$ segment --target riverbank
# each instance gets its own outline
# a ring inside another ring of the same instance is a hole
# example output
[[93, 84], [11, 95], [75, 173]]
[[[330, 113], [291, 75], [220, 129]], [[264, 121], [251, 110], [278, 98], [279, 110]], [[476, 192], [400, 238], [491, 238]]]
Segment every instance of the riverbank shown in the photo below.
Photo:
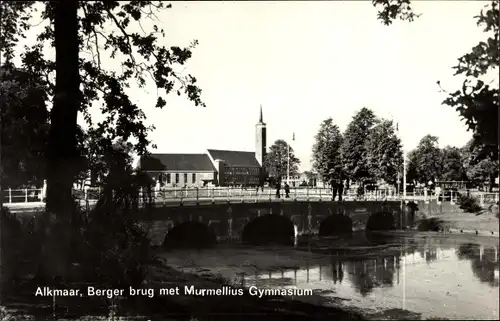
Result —
[[[270, 295], [262, 296], [252, 295], [239, 284], [223, 278], [219, 274], [201, 273], [197, 271], [181, 271], [162, 263], [148, 265], [146, 280], [142, 288], [155, 290], [151, 298], [144, 295], [135, 297], [131, 302], [120, 299], [108, 299], [104, 297], [54, 297], [49, 296], [35, 297], [36, 284], [26, 284], [10, 295], [8, 300], [3, 300], [0, 309], [0, 321], [27, 320], [75, 320], [79, 321], [96, 320], [121, 320], [125, 321], [140, 320], [159, 320], [163, 321], [184, 320], [218, 320], [222, 319], [239, 320], [327, 320], [331, 319], [349, 321], [364, 320], [359, 313], [335, 307], [325, 307], [298, 300], [289, 300], [280, 296]], [[66, 284], [58, 287], [79, 290], [85, 294], [89, 285], [99, 289], [99, 285], [79, 284]], [[219, 289], [222, 293], [186, 293], [185, 288], [192, 288], [206, 292]], [[160, 293], [166, 289], [173, 289], [174, 293]], [[242, 291], [236, 296], [230, 288]], [[113, 306], [116, 305], [118, 312], [112, 314]]]
[[[463, 231], [460, 233], [477, 233], [483, 235], [492, 235], [498, 237], [500, 230], [499, 221], [494, 212], [486, 211], [479, 214], [456, 212], [443, 212], [442, 214], [426, 215], [426, 218], [435, 218], [441, 220], [441, 225], [445, 231], [458, 232]], [[423, 215], [417, 218], [416, 224], [418, 224], [418, 220], [423, 219]]]
[[[358, 240], [330, 240], [329, 250], [305, 246], [301, 250], [277, 246], [271, 247], [219, 246], [213, 250], [195, 251], [182, 250], [158, 253], [166, 265], [186, 275], [196, 275], [219, 282], [243, 286], [308, 288], [313, 290], [313, 295], [287, 298], [314, 305], [333, 307], [346, 311], [358, 313], [367, 319], [408, 319], [416, 320], [426, 318], [435, 319], [444, 317], [441, 310], [431, 311], [425, 316], [410, 308], [398, 307], [397, 301], [401, 301], [401, 292], [388, 292], [396, 277], [395, 273], [399, 268], [398, 261], [401, 265], [412, 264], [406, 268], [423, 276], [406, 281], [413, 291], [423, 291], [417, 287], [428, 282], [438, 284], [458, 281], [458, 285], [451, 286], [455, 291], [463, 286], [477, 295], [481, 295], [473, 280], [465, 282], [459, 281], [451, 276], [449, 266], [458, 263], [447, 263], [457, 250], [465, 251], [463, 255], [472, 255], [470, 248], [471, 244], [488, 249], [498, 248], [500, 240], [496, 237], [428, 232], [406, 231], [394, 231], [379, 234], [390, 240], [384, 244], [375, 246], [365, 246]], [[439, 301], [444, 293], [433, 290], [423, 296], [428, 298], [423, 306], [419, 306], [424, 301], [408, 302], [408, 307], [433, 309], [432, 304]], [[365, 294], [353, 296], [353, 286], [363, 293], [365, 286], [379, 294], [372, 298], [377, 301], [384, 301], [381, 306], [374, 306]], [[471, 257], [459, 264], [462, 275], [471, 273], [468, 261]], [[490, 282], [489, 275], [493, 271], [489, 265], [482, 273], [481, 280]], [[429, 264], [435, 265], [443, 275], [426, 272]], [[492, 250], [485, 250], [485, 255], [491, 260]], [[344, 269], [338, 274], [339, 262]], [[405, 245], [401, 245], [403, 238]]]

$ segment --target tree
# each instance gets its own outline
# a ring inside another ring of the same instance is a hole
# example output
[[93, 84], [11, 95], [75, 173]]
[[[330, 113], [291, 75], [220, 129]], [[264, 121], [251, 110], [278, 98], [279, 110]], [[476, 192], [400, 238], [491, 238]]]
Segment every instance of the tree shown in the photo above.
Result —
[[362, 181], [366, 179], [370, 176], [367, 160], [366, 141], [368, 138], [370, 132], [376, 121], [376, 117], [372, 111], [364, 106], [353, 118], [349, 124], [344, 134], [344, 138], [341, 150], [343, 157], [344, 169], [349, 179], [357, 181]]
[[381, 120], [370, 132], [370, 134], [366, 142], [367, 158], [367, 163], [370, 175], [374, 178], [382, 179], [389, 184], [398, 184], [398, 174], [401, 171], [403, 162], [403, 152], [400, 138], [396, 134], [392, 121], [388, 120]]
[[292, 147], [289, 148], [289, 155], [288, 152], [288, 143], [283, 140], [279, 139], [274, 142], [274, 144], [269, 148], [269, 152], [265, 155], [264, 166], [268, 174], [279, 181], [280, 180], [287, 177], [288, 160], [289, 158], [289, 165], [290, 175], [296, 175], [298, 172], [298, 166], [300, 163], [300, 161], [295, 155]]
[[343, 168], [341, 155], [342, 137], [338, 126], [334, 124], [332, 118], [328, 118], [321, 123], [319, 131], [315, 136], [315, 143], [312, 152], [313, 168], [320, 176], [323, 182], [329, 182], [333, 179], [339, 179]]
[[[134, 151], [141, 155], [146, 153], [149, 143], [147, 135], [152, 128], [147, 128], [143, 123], [145, 116], [139, 107], [130, 100], [126, 91], [133, 81], [142, 87], [150, 80], [159, 88], [156, 107], [161, 108], [166, 105], [166, 96], [173, 91], [180, 95], [182, 90], [196, 105], [204, 105], [200, 98], [201, 91], [196, 85], [196, 78], [190, 75], [185, 76], [176, 71], [191, 57], [196, 41], [186, 48], [174, 46], [168, 48], [161, 44], [166, 34], [153, 20], [157, 12], [170, 7], [161, 2], [141, 1], [126, 2], [112, 1], [59, 1], [43, 3], [42, 17], [51, 23], [39, 34], [37, 44], [24, 50], [21, 67], [46, 79], [47, 94], [53, 98], [47, 156], [47, 211], [55, 214], [60, 233], [51, 237], [54, 248], [45, 252], [52, 256], [43, 261], [48, 264], [67, 266], [60, 269], [48, 266], [45, 272], [52, 276], [56, 274], [65, 277], [68, 264], [67, 260], [71, 235], [71, 217], [74, 210], [71, 189], [76, 176], [81, 167], [77, 139], [78, 135], [77, 116], [79, 112], [84, 114], [88, 127], [99, 129], [110, 140], [121, 138], [125, 141], [135, 138]], [[11, 63], [18, 38], [23, 37], [30, 27], [28, 22], [32, 16], [34, 2], [19, 2], [1, 1], [0, 8], [2, 16], [1, 23], [0, 47], [7, 63]], [[88, 111], [94, 102], [103, 102], [101, 110], [105, 117], [104, 121], [94, 124]], [[103, 59], [107, 57], [121, 63], [121, 73], [105, 69]], [[55, 50], [56, 61], [47, 60], [43, 53], [44, 43], [50, 44]], [[140, 28], [145, 20], [151, 20], [153, 25], [141, 34], [131, 29]], [[79, 54], [83, 51], [91, 52], [90, 58]], [[55, 72], [55, 84], [52, 80]]]
[[4, 65], [0, 70], [0, 96], [2, 106], [1, 111], [2, 159], [1, 163], [2, 169], [2, 188], [9, 187], [15, 188], [27, 185], [42, 186], [45, 175], [45, 156], [49, 126], [48, 122], [49, 116], [46, 105], [46, 96], [37, 76], [22, 70], [16, 69], [9, 65]]
[[[500, 49], [499, 28], [500, 14], [499, 9], [500, 5], [498, 0], [494, 0], [488, 5], [476, 17], [478, 26], [484, 28], [486, 40], [480, 42], [467, 53], [458, 58], [458, 64], [454, 67], [455, 75], [465, 77], [461, 89], [448, 93], [448, 97], [444, 100], [443, 104], [456, 109], [468, 127], [474, 134], [474, 143], [477, 147], [477, 158], [482, 159], [488, 158], [493, 163], [498, 161], [499, 147], [499, 108], [498, 83], [493, 85], [487, 84], [481, 79], [490, 72], [497, 74], [500, 63]], [[385, 0], [373, 0], [373, 5], [381, 9], [378, 14], [378, 18], [385, 24], [390, 25], [395, 18], [412, 22], [419, 14], [414, 13], [410, 5], [410, 0], [389, 1]], [[441, 86], [439, 80], [437, 85]]]
[[441, 180], [448, 181], [461, 181], [466, 179], [465, 172], [463, 166], [463, 157], [462, 153], [460, 149], [456, 147], [446, 146], [442, 151], [442, 171], [440, 177]]
[[410, 153], [409, 158], [409, 174], [410, 178], [420, 183], [426, 183], [431, 180], [434, 181], [440, 178], [442, 170], [442, 155], [441, 151], [437, 145], [438, 143], [438, 138], [431, 135], [425, 135], [420, 141], [415, 150]]
[[499, 16], [499, 1], [493, 1], [476, 16], [478, 26], [482, 27], [488, 38], [472, 48], [470, 52], [458, 58], [458, 64], [454, 67], [455, 75], [464, 77], [462, 88], [450, 93], [443, 103], [457, 110], [469, 129], [473, 131], [475, 144], [486, 150], [485, 155], [491, 160], [498, 159], [498, 128], [499, 124], [498, 119], [499, 100], [498, 91], [498, 81], [493, 87], [481, 80], [487, 73], [493, 71], [498, 77], [498, 68], [500, 64]]
[[485, 182], [489, 182], [489, 191], [492, 192], [495, 179], [498, 175], [499, 171], [499, 161], [489, 158], [482, 157], [483, 147], [475, 145], [474, 139], [472, 139], [461, 149], [462, 159], [462, 163], [468, 180], [476, 185], [483, 186]]

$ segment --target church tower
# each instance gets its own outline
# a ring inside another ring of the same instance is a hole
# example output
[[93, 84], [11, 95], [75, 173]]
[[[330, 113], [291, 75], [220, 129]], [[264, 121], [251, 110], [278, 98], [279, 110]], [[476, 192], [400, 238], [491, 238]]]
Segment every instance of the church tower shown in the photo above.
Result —
[[256, 137], [255, 144], [256, 142], [255, 156], [260, 165], [263, 166], [267, 148], [266, 143], [266, 125], [263, 121], [263, 119], [262, 104], [260, 107], [260, 112], [259, 121], [256, 125]]

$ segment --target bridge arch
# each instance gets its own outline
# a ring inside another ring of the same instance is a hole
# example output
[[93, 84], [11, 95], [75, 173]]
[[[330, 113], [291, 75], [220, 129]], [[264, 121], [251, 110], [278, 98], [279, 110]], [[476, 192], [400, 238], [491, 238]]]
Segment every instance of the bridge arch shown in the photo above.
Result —
[[198, 222], [188, 221], [175, 226], [167, 233], [164, 239], [163, 247], [170, 248], [204, 248], [211, 247], [216, 244], [217, 240], [215, 231], [204, 223]]
[[320, 223], [319, 232], [319, 236], [330, 236], [350, 234], [353, 232], [353, 222], [351, 218], [345, 215], [340, 215], [330, 215], [324, 220]]
[[380, 211], [382, 212], [376, 212], [370, 215], [366, 224], [366, 231], [378, 231], [391, 230], [395, 228], [395, 221], [394, 216], [392, 213], [384, 211]]
[[241, 238], [242, 242], [246, 244], [257, 245], [275, 244], [286, 245], [293, 245], [296, 232], [297, 229], [293, 222], [288, 218], [284, 216], [273, 214], [270, 214], [258, 217], [246, 224], [243, 230]]

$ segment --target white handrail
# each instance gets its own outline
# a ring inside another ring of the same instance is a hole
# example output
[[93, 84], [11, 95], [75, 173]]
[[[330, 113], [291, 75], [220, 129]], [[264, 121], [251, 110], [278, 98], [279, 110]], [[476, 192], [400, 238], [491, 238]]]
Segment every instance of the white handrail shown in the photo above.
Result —
[[[275, 194], [276, 190], [268, 187], [263, 189], [254, 187], [211, 187], [164, 188], [159, 190], [151, 189], [152, 194], [151, 198], [156, 202], [181, 201], [192, 201], [209, 200], [213, 202], [223, 200], [231, 202], [248, 202], [271, 201], [276, 198]], [[43, 203], [43, 188], [12, 189], [3, 190], [4, 195], [3, 204], [25, 203]], [[358, 195], [356, 189], [344, 190], [342, 199], [346, 201], [357, 200], [373, 201], [384, 200], [401, 200], [403, 195], [397, 195], [394, 189], [381, 189], [373, 191], [367, 191], [362, 195]], [[332, 191], [330, 188], [314, 187], [290, 187], [290, 196], [287, 200], [292, 200], [317, 201], [323, 199], [331, 200]], [[75, 198], [87, 201], [97, 200], [100, 194], [100, 188], [88, 188], [84, 190], [74, 190]], [[481, 204], [497, 202], [499, 201], [498, 193], [491, 193], [471, 191], [470, 195], [478, 198]], [[420, 200], [429, 201], [436, 200], [436, 195], [429, 193], [426, 195], [419, 191], [411, 193], [407, 193], [407, 200]], [[446, 201], [450, 201], [453, 203], [457, 201], [457, 193], [452, 191], [451, 195], [445, 195]], [[140, 203], [144, 201], [143, 196], [147, 195], [146, 191], [140, 191], [138, 196]], [[280, 194], [280, 198], [285, 198], [285, 191], [281, 189]]]

